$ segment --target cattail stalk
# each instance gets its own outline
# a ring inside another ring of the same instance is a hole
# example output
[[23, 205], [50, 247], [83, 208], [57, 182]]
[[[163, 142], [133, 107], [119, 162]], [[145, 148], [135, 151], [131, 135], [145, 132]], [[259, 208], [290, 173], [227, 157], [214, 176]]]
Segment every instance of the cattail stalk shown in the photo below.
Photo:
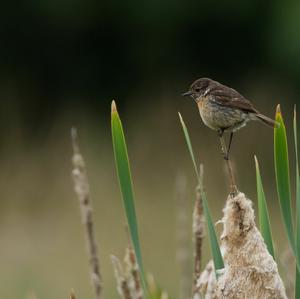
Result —
[[215, 270], [213, 260], [210, 260], [207, 264], [205, 268], [201, 273], [201, 274], [196, 284], [198, 297], [205, 299], [216, 299], [214, 296], [217, 281], [216, 280]]
[[119, 294], [122, 299], [133, 299], [132, 295], [131, 294], [128, 280], [125, 275], [120, 261], [117, 257], [112, 255], [111, 258], [112, 263], [114, 270], [115, 276], [117, 283], [117, 289]]
[[131, 246], [129, 246], [126, 251], [125, 258], [125, 263], [127, 268], [127, 272], [129, 277], [129, 280], [132, 281], [132, 290], [134, 294], [133, 298], [138, 299], [143, 299], [144, 297], [141, 285], [139, 270], [138, 264], [137, 264], [135, 252]]
[[195, 293], [197, 288], [196, 289], [197, 282], [199, 278], [201, 273], [202, 251], [202, 246], [204, 235], [204, 222], [203, 207], [201, 195], [201, 190], [199, 184], [196, 188], [196, 199], [194, 207], [193, 216], [193, 224], [194, 246], [194, 274], [193, 293]]
[[214, 298], [233, 299], [238, 298], [251, 298], [255, 299], [266, 298], [287, 299], [284, 286], [279, 274], [277, 265], [272, 256], [269, 252], [259, 231], [256, 226], [255, 222], [254, 211], [252, 207], [252, 202], [241, 192], [234, 196], [230, 195], [227, 200], [222, 221], [224, 227], [222, 236], [221, 237], [225, 267], [217, 282], [216, 295]]
[[199, 181], [196, 187], [196, 197], [193, 214], [193, 224], [194, 246], [194, 272], [193, 287], [192, 291], [193, 295], [193, 298], [198, 298], [197, 283], [199, 279], [201, 274], [202, 254], [202, 247], [205, 229], [204, 230], [205, 223], [205, 219], [203, 211], [202, 193], [204, 192], [203, 179], [204, 172], [202, 163], [200, 164], [199, 175]]
[[73, 158], [72, 156], [73, 168], [72, 175], [74, 183], [74, 188], [76, 193], [79, 200], [79, 206], [80, 206], [82, 222], [84, 226], [85, 230], [86, 241], [89, 258], [90, 269], [91, 277], [91, 281], [94, 289], [95, 299], [102, 299], [102, 277], [101, 277], [99, 261], [97, 253], [97, 247], [95, 237], [92, 206], [90, 199], [90, 190], [87, 175], [85, 163], [79, 149], [77, 132], [75, 128], [72, 128], [71, 134], [73, 149]]

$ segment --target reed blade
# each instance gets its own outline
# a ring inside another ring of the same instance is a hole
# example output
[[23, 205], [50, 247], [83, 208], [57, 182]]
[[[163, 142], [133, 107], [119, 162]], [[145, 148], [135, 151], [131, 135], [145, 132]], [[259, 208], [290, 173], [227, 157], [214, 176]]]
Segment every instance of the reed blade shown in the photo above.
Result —
[[148, 293], [146, 279], [143, 264], [138, 232], [138, 226], [136, 214], [135, 210], [133, 186], [128, 155], [125, 137], [122, 125], [121, 120], [117, 111], [116, 105], [114, 101], [112, 102], [111, 117], [111, 121], [112, 137], [116, 168], [117, 172], [123, 201], [123, 205], [125, 210], [126, 215], [131, 238], [140, 272], [142, 284], [145, 296], [148, 297]]
[[268, 249], [269, 253], [273, 256], [274, 260], [275, 260], [274, 248], [272, 239], [271, 228], [266, 200], [262, 182], [258, 161], [255, 155], [256, 176], [257, 188], [258, 209], [259, 211], [259, 222], [260, 230], [261, 232]]
[[217, 272], [217, 270], [220, 270], [224, 268], [224, 264], [220, 248], [218, 242], [214, 225], [208, 205], [206, 198], [205, 193], [203, 193], [202, 196], [204, 210], [205, 216], [207, 222], [208, 234], [210, 243], [210, 247], [213, 259], [216, 272], [216, 276], [218, 277]]
[[299, 264], [300, 265], [296, 247], [295, 237], [294, 234], [293, 221], [291, 207], [291, 191], [290, 182], [289, 163], [288, 148], [287, 141], [286, 130], [283, 118], [280, 110], [280, 106], [278, 104], [276, 112], [276, 121], [280, 124], [279, 128], [274, 128], [274, 153], [275, 167], [277, 190], [281, 212], [289, 243], [293, 253], [297, 261], [297, 266], [300, 270]]
[[215, 229], [209, 209], [206, 197], [203, 186], [203, 178], [200, 174], [198, 170], [195, 157], [187, 127], [186, 126], [180, 113], [179, 114], [180, 122], [183, 129], [184, 134], [185, 138], [188, 148], [194, 167], [196, 175], [197, 180], [200, 187], [204, 210], [205, 217], [207, 224], [209, 238], [210, 244], [211, 252], [213, 259], [217, 276], [217, 270], [224, 268], [224, 264], [220, 248], [218, 243]]
[[191, 158], [198, 181], [199, 183], [199, 179], [200, 177], [194, 154], [191, 141], [189, 135], [188, 130], [182, 117], [180, 113], [178, 113], [181, 124], [184, 134], [187, 145]]
[[[294, 107], [294, 116], [293, 121], [295, 153], [296, 161], [295, 160], [296, 178], [296, 241], [297, 257], [298, 263], [299, 265], [300, 253], [300, 181], [299, 168], [298, 151], [297, 124], [296, 107]], [[300, 298], [300, 272], [298, 267], [296, 267], [295, 288], [295, 299]]]

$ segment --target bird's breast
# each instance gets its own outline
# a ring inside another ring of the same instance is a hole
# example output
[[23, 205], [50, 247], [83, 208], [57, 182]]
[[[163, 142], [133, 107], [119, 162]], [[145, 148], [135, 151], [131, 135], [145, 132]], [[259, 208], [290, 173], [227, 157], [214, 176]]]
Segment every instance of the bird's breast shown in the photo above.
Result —
[[200, 115], [204, 123], [209, 127], [214, 130], [225, 129], [234, 127], [238, 123], [243, 122], [245, 117], [244, 113], [242, 111], [225, 106], [223, 106], [210, 99], [207, 97], [202, 97], [197, 103], [199, 109]]

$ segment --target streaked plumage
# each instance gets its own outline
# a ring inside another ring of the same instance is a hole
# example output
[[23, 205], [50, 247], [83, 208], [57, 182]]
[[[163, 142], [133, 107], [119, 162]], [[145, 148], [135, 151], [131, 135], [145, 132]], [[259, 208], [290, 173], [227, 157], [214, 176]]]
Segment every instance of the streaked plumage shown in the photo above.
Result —
[[248, 121], [253, 120], [259, 120], [273, 128], [276, 124], [273, 120], [263, 115], [257, 111], [249, 100], [248, 100], [235, 90], [208, 78], [202, 78], [197, 80], [191, 85], [190, 90], [183, 95], [189, 95], [195, 100], [198, 106], [202, 120], [209, 128], [219, 131], [229, 131], [234, 132], [244, 126], [245, 126]]

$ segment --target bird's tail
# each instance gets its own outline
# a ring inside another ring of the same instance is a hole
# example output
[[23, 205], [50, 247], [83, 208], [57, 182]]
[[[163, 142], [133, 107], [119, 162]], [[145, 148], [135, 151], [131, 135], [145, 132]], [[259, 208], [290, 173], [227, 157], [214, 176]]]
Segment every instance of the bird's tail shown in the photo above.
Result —
[[256, 114], [255, 115], [256, 119], [260, 120], [260, 121], [269, 126], [273, 128], [279, 128], [280, 124], [276, 121], [273, 121], [275, 120], [269, 118], [262, 114], [258, 113]]

